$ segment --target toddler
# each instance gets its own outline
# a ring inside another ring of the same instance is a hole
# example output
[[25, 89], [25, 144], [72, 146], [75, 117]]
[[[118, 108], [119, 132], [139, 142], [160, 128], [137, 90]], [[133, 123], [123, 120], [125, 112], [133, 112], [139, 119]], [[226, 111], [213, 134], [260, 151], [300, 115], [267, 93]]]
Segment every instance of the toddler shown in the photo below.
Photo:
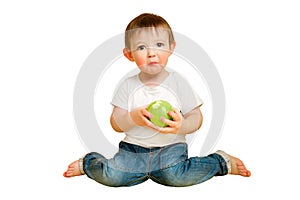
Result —
[[[176, 45], [171, 28], [165, 19], [153, 14], [145, 13], [136, 17], [128, 24], [125, 34], [125, 46], [123, 53], [128, 60], [135, 63], [139, 69], [139, 73], [126, 79], [121, 83], [112, 100], [113, 109], [110, 120], [112, 128], [117, 132], [125, 133], [125, 138], [119, 143], [119, 151], [112, 158], [108, 159], [96, 152], [92, 152], [71, 163], [63, 176], [72, 177], [85, 174], [90, 178], [102, 184], [115, 187], [136, 185], [150, 179], [157, 183], [169, 186], [190, 186], [206, 181], [214, 176], [220, 176], [228, 174], [240, 175], [246, 177], [251, 175], [241, 160], [222, 151], [218, 151], [207, 156], [201, 157], [188, 157], [187, 146], [185, 136], [198, 130], [202, 123], [202, 115], [200, 109], [202, 101], [189, 85], [187, 81], [176, 72], [166, 70], [168, 59], [173, 52]], [[170, 102], [174, 110], [167, 113], [172, 117], [172, 120], [160, 118], [168, 127], [157, 127], [149, 120], [153, 117], [147, 110], [147, 106], [154, 100], [164, 100]]]

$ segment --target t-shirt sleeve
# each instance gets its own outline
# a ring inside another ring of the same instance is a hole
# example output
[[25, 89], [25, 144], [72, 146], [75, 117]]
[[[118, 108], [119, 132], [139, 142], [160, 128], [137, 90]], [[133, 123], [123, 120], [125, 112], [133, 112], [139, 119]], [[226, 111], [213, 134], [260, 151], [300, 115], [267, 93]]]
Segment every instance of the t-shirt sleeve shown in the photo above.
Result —
[[198, 94], [193, 88], [188, 81], [181, 76], [177, 73], [175, 75], [177, 85], [179, 100], [180, 98], [181, 110], [182, 114], [186, 114], [191, 111], [195, 108], [201, 106], [203, 103], [202, 99], [200, 98]]
[[112, 105], [115, 106], [119, 107], [123, 109], [128, 110], [128, 99], [129, 95], [128, 86], [128, 80], [124, 80], [115, 91], [111, 102]]

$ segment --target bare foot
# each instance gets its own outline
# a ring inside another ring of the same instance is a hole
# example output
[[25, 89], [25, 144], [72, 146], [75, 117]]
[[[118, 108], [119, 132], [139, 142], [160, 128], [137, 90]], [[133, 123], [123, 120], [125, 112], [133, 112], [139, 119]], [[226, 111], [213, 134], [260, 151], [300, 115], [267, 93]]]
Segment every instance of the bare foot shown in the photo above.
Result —
[[251, 172], [247, 169], [243, 162], [238, 158], [234, 157], [230, 155], [228, 155], [230, 159], [231, 163], [231, 172], [230, 174], [243, 176], [245, 177], [249, 177], [251, 176]]
[[78, 160], [73, 162], [68, 166], [68, 167], [67, 171], [63, 173], [63, 176], [67, 178], [74, 177], [74, 176], [78, 176], [82, 175], [79, 169], [79, 162]]

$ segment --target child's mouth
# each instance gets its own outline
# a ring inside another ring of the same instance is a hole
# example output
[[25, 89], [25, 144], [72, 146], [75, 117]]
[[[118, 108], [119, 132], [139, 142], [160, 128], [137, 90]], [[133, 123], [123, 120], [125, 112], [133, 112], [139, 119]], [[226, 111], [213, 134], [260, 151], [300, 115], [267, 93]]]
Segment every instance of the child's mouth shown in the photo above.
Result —
[[160, 63], [156, 62], [150, 62], [149, 65], [158, 65]]

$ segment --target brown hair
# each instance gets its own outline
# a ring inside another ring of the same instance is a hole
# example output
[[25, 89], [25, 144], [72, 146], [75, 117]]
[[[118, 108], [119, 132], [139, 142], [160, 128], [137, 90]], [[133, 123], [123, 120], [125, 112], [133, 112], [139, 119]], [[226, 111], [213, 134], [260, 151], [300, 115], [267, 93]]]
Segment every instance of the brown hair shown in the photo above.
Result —
[[165, 19], [157, 15], [149, 13], [144, 13], [136, 17], [130, 22], [126, 28], [125, 35], [125, 46], [126, 48], [130, 48], [130, 40], [132, 36], [134, 31], [132, 30], [142, 28], [152, 27], [157, 28], [155, 27], [160, 27], [165, 29], [168, 30], [169, 34], [169, 41], [170, 43], [174, 42], [174, 38], [172, 30], [170, 26]]

